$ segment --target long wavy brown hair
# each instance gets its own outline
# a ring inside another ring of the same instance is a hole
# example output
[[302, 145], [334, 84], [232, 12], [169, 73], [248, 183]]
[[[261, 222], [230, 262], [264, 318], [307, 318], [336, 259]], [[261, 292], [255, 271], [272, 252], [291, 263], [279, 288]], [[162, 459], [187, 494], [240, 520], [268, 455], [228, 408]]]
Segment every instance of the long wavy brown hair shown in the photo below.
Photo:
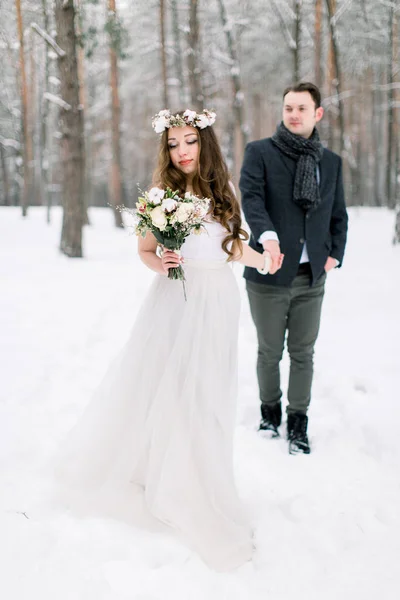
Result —
[[[222, 243], [222, 248], [228, 255], [228, 261], [232, 260], [234, 256], [242, 255], [242, 241], [248, 239], [248, 234], [242, 227], [240, 206], [231, 186], [229, 172], [225, 162], [216, 135], [211, 125], [203, 129], [196, 128], [199, 142], [199, 164], [198, 169], [193, 178], [192, 183], [194, 193], [201, 197], [212, 198], [212, 215], [228, 232]], [[162, 188], [168, 187], [173, 190], [177, 190], [181, 194], [185, 194], [187, 182], [185, 174], [176, 168], [171, 161], [168, 143], [168, 131], [166, 128], [161, 136], [157, 167], [153, 175], [153, 184]]]

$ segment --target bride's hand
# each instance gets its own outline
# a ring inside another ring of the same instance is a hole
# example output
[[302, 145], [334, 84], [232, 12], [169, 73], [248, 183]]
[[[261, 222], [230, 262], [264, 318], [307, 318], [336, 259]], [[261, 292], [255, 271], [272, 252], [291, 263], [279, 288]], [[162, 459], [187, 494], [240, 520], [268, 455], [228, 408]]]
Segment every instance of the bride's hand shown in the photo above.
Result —
[[168, 274], [170, 268], [175, 268], [181, 265], [182, 261], [181, 256], [170, 250], [164, 249], [161, 256], [162, 268], [165, 275], [169, 275]]

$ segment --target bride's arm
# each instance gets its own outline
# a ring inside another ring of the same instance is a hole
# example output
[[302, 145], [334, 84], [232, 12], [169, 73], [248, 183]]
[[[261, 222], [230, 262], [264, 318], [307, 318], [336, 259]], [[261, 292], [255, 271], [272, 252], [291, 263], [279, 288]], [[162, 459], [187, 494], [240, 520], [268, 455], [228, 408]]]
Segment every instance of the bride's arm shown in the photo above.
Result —
[[180, 263], [180, 257], [176, 254], [168, 250], [164, 250], [161, 258], [156, 254], [158, 243], [152, 232], [148, 232], [144, 238], [140, 236], [138, 239], [138, 253], [143, 263], [149, 268], [162, 275], [168, 275], [169, 268], [177, 267]]
[[235, 255], [234, 260], [246, 266], [255, 268], [261, 270], [268, 270], [270, 260], [269, 253], [260, 253], [251, 248], [247, 243], [242, 243], [242, 255]]

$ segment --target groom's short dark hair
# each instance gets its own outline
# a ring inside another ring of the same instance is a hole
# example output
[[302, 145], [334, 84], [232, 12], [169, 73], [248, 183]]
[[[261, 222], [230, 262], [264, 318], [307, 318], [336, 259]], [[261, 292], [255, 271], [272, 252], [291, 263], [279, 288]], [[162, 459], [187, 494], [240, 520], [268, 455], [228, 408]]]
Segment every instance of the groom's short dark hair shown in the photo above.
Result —
[[302, 82], [297, 84], [290, 86], [286, 88], [283, 94], [283, 99], [290, 92], [309, 92], [314, 101], [316, 109], [321, 106], [321, 94], [317, 86], [310, 82]]

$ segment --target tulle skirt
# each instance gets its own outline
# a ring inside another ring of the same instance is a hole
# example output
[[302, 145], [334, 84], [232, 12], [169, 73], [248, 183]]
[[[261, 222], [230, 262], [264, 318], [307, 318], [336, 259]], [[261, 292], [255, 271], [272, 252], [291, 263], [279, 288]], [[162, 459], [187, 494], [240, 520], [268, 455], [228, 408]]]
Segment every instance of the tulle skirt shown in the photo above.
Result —
[[230, 570], [251, 559], [253, 548], [251, 530], [236, 490], [233, 471], [233, 435], [235, 419], [237, 387], [237, 353], [240, 300], [236, 280], [229, 265], [220, 261], [206, 262], [188, 260], [185, 266], [187, 301], [181, 283], [162, 276], [156, 276], [133, 327], [129, 340], [111, 366], [83, 415], [68, 437], [57, 459], [57, 480], [70, 492], [75, 504], [93, 511], [107, 508], [121, 518], [136, 505], [139, 494], [149, 514], [178, 532], [209, 566], [217, 570]]

